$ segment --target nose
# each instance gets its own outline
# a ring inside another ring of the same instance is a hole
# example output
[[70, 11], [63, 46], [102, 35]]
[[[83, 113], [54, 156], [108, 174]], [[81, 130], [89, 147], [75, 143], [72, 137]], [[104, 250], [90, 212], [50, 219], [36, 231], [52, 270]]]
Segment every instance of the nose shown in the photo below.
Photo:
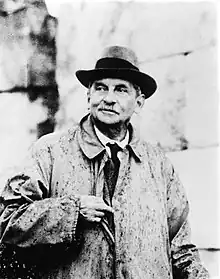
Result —
[[109, 89], [106, 93], [105, 98], [104, 96], [104, 101], [109, 104], [110, 103], [111, 104], [116, 102], [116, 96], [113, 89]]

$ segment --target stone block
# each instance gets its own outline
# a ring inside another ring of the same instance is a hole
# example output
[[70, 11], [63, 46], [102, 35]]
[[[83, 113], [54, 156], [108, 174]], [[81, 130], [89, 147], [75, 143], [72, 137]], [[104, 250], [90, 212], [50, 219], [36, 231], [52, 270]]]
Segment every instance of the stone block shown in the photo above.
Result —
[[189, 214], [192, 230], [192, 241], [200, 248], [220, 248], [219, 229], [219, 176], [219, 157], [220, 151], [219, 147], [209, 147], [211, 148], [194, 149], [177, 152], [172, 152], [167, 154], [171, 160], [186, 190], [190, 205], [190, 216]]
[[0, 161], [0, 177], [4, 174], [5, 170], [10, 167], [19, 165], [22, 160], [25, 156], [30, 145], [36, 140], [37, 136], [37, 123], [44, 121], [47, 117], [47, 110], [43, 107], [41, 102], [37, 101], [33, 103], [30, 103], [26, 95], [21, 93], [12, 94], [8, 93], [5, 93], [0, 95]]

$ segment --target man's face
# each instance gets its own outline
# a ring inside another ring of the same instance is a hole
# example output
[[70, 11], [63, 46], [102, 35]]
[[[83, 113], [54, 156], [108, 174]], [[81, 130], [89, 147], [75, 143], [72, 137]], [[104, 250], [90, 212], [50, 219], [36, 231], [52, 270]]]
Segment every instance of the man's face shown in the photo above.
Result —
[[143, 105], [144, 103], [144, 97], [142, 94], [138, 96], [136, 91], [134, 87], [130, 82], [123, 80], [119, 79], [105, 78], [94, 82], [89, 90], [88, 95], [88, 100], [90, 111], [90, 113], [94, 119], [106, 124], [112, 125], [121, 123], [122, 124], [127, 123], [130, 119], [133, 113], [138, 113]]

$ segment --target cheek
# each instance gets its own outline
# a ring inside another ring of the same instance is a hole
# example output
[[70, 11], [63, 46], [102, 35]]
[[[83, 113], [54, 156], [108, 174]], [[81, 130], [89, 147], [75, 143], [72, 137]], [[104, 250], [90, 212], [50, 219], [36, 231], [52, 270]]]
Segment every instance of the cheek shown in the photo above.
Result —
[[130, 101], [129, 101], [123, 104], [122, 108], [125, 113], [129, 114], [133, 113], [134, 109], [135, 109], [135, 105], [133, 100], [132, 100]]
[[102, 98], [100, 96], [94, 95], [90, 97], [90, 99], [89, 103], [90, 107], [97, 107], [100, 103], [102, 100]]

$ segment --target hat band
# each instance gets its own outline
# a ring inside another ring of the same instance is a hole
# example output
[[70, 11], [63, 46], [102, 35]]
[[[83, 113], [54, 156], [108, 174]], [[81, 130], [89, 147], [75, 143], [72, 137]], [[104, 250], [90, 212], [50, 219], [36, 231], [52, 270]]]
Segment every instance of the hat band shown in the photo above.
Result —
[[112, 58], [106, 57], [108, 58], [102, 58], [98, 60], [96, 64], [95, 69], [115, 69], [119, 68], [124, 69], [133, 69], [139, 71], [139, 69], [129, 62], [123, 59], [117, 58]]

